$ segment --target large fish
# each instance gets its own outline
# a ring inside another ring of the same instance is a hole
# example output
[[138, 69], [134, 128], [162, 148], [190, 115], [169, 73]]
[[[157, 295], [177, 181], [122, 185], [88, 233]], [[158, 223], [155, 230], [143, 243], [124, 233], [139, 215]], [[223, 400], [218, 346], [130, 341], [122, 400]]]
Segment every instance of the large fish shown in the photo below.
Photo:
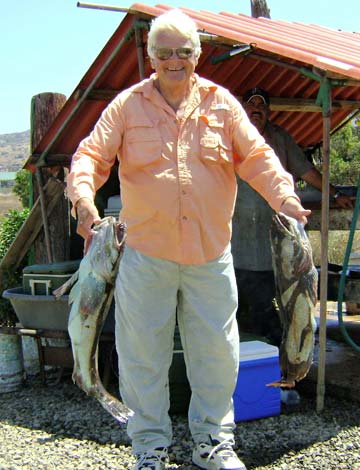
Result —
[[115, 217], [104, 217], [99, 224], [94, 226], [92, 239], [88, 250], [81, 262], [78, 271], [62, 286], [54, 292], [57, 297], [65, 293], [72, 286], [69, 296], [69, 302], [72, 306], [69, 314], [68, 329], [71, 342], [74, 361], [73, 378], [74, 382], [90, 396], [95, 397], [108, 412], [121, 422], [125, 422], [130, 414], [130, 410], [116, 398], [107, 392], [102, 383], [98, 371], [98, 348], [99, 338], [112, 301], [115, 281], [126, 238], [126, 226], [122, 223], [117, 223]]
[[273, 266], [275, 277], [276, 295], [283, 331], [282, 342], [280, 346], [280, 366], [282, 374], [281, 380], [268, 385], [290, 388], [294, 387], [296, 382], [304, 378], [310, 369], [313, 359], [315, 336], [317, 326], [314, 316], [317, 299], [317, 289], [318, 275], [313, 262], [311, 245], [302, 224], [296, 220], [281, 213], [273, 215], [270, 231]]

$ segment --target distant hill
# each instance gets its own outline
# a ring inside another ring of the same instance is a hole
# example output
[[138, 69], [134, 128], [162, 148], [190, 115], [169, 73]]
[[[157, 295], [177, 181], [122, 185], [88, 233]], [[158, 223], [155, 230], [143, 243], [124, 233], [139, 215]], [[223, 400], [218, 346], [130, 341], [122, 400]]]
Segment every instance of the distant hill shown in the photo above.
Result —
[[0, 134], [0, 171], [15, 172], [22, 168], [23, 165], [29, 156], [30, 152], [30, 130], [27, 131], [8, 134]]

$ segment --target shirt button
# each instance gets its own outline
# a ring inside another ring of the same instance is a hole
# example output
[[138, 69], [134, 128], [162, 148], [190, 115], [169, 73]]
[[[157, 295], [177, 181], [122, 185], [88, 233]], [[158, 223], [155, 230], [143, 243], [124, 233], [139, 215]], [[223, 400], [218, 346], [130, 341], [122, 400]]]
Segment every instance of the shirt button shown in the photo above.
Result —
[[184, 190], [182, 190], [182, 194], [185, 195], [186, 195], [186, 191]]
[[184, 221], [188, 220], [187, 216], [183, 216], [182, 218]]

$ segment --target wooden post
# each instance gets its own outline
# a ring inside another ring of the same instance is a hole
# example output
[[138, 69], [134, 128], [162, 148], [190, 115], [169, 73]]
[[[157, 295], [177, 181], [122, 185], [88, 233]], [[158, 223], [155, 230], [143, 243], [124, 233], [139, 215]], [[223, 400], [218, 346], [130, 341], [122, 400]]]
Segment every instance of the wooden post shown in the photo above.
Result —
[[316, 406], [317, 412], [321, 412], [324, 408], [325, 386], [326, 347], [327, 300], [328, 292], [328, 243], [329, 221], [329, 198], [330, 194], [329, 190], [330, 146], [331, 114], [331, 108], [332, 104], [331, 97], [331, 84], [325, 78], [323, 86], [323, 153], [322, 176], [322, 196], [321, 219], [321, 259], [320, 282], [320, 314], [319, 337], [319, 357], [317, 387], [317, 397]]
[[[48, 168], [38, 168], [35, 175], [33, 175], [33, 200], [40, 199], [41, 209], [43, 216], [43, 229], [40, 233], [34, 244], [34, 262], [38, 264], [51, 263], [68, 259], [70, 242], [69, 231], [69, 204], [65, 196], [60, 199], [50, 215], [46, 215], [47, 211], [46, 206], [47, 202], [44, 197], [43, 187], [51, 176], [56, 176], [60, 181], [64, 182], [64, 169], [61, 167], [54, 167]], [[48, 130], [66, 101], [66, 95], [55, 93], [42, 93], [32, 97], [31, 108], [31, 152], [32, 154]]]
[[261, 17], [271, 18], [270, 17], [270, 11], [267, 5], [266, 0], [251, 0], [251, 16], [256, 18]]
[[139, 76], [140, 80], [143, 80], [145, 78], [144, 53], [144, 47], [143, 34], [141, 29], [137, 26], [135, 26], [135, 36], [136, 40], [137, 56], [138, 60]]

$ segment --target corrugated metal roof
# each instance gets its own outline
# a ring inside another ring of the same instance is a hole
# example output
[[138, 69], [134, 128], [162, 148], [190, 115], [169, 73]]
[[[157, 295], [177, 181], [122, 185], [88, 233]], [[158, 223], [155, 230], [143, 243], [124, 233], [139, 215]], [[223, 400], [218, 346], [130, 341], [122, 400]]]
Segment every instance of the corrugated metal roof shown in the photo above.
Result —
[[[323, 128], [321, 108], [315, 104], [319, 89], [319, 81], [312, 79], [325, 74], [334, 80], [332, 90], [333, 106], [331, 129], [335, 128], [360, 108], [360, 34], [329, 29], [321, 26], [261, 18], [254, 18], [241, 14], [222, 12], [217, 14], [207, 11], [181, 8], [196, 21], [202, 34], [202, 52], [197, 69], [198, 73], [226, 87], [239, 99], [247, 89], [257, 86], [267, 89], [271, 97], [271, 120], [286, 128], [302, 147], [313, 147], [321, 143]], [[145, 76], [150, 76], [151, 69], [144, 50], [137, 46], [134, 30], [134, 20], [141, 29], [140, 42], [144, 46], [146, 42], [147, 26], [150, 19], [173, 7], [161, 4], [152, 6], [134, 3], [119, 26], [75, 89], [49, 130], [28, 161], [28, 167], [41, 160], [50, 165], [59, 164], [68, 165], [79, 141], [89, 133], [105, 106], [114, 95], [139, 80], [138, 53], [145, 58]], [[251, 44], [251, 50], [247, 55], [236, 54], [224, 60], [216, 61], [218, 57], [247, 44]]]

